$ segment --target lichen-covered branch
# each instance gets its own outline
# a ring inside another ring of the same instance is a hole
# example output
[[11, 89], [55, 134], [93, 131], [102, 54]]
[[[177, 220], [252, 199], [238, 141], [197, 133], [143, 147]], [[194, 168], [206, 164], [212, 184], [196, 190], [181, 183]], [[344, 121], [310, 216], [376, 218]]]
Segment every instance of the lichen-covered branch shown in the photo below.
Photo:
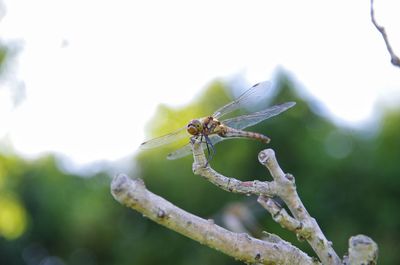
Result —
[[391, 46], [385, 29], [384, 27], [378, 24], [375, 18], [374, 4], [374, 0], [371, 0], [370, 9], [371, 20], [373, 24], [383, 37], [386, 47], [391, 57], [391, 63], [395, 66], [400, 67], [400, 58], [396, 55]]
[[170, 229], [208, 246], [247, 263], [262, 264], [318, 264], [313, 259], [303, 252], [289, 243], [282, 240], [261, 240], [251, 237], [247, 234], [243, 233], [235, 233], [227, 230], [217, 225], [211, 220], [206, 220], [182, 210], [164, 199], [148, 191], [141, 179], [130, 179], [126, 175], [120, 174], [113, 179], [111, 186], [111, 191], [115, 199], [124, 205], [140, 212], [148, 218]]

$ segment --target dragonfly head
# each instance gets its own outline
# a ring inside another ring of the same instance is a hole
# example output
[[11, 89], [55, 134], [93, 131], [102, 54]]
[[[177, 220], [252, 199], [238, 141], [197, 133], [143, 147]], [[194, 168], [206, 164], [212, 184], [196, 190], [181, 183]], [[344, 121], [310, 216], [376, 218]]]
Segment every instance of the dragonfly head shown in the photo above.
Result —
[[190, 121], [187, 126], [187, 132], [192, 135], [197, 135], [203, 130], [203, 126], [200, 120], [195, 119]]

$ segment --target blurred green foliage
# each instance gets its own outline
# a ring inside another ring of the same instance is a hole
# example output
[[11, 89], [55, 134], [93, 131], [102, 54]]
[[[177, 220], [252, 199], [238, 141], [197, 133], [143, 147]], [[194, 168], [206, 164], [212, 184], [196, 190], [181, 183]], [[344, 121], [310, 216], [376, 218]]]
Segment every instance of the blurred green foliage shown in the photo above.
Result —
[[[15, 71], [14, 66], [16, 62], [16, 59], [20, 51], [23, 44], [21, 41], [13, 40], [12, 41], [8, 40], [6, 41], [0, 38], [0, 81], [2, 85], [0, 89], [10, 89], [11, 98], [15, 106], [22, 102], [25, 97], [25, 86], [24, 82], [15, 75]], [[2, 3], [0, 0], [0, 22], [2, 18]]]
[[[193, 265], [216, 264], [242, 264], [226, 256], [155, 224], [142, 216], [117, 203], [112, 197], [109, 190], [110, 178], [105, 172], [86, 177], [65, 173], [57, 167], [57, 161], [50, 156], [34, 161], [26, 161], [11, 154], [0, 156], [0, 264], [16, 265], [23, 264], [70, 264], [74, 265], [109, 264], [127, 265], [136, 264], [189, 264]], [[353, 235], [362, 233], [372, 237], [380, 247], [379, 264], [400, 264], [400, 256], [396, 251], [400, 243], [400, 168], [398, 160], [400, 156], [400, 110], [391, 110], [383, 119], [378, 128], [350, 129], [336, 125], [321, 113], [322, 108], [310, 97], [298, 91], [285, 73], [277, 77], [278, 88], [270, 104], [296, 100], [295, 107], [280, 115], [249, 129], [269, 135], [273, 141], [267, 146], [274, 149], [282, 168], [295, 176], [299, 194], [310, 213], [315, 217], [341, 257], [346, 252], [348, 239]], [[181, 208], [205, 218], [213, 218], [220, 224], [224, 214], [223, 209], [233, 202], [243, 202], [255, 215], [259, 227], [290, 241], [312, 255], [306, 242], [298, 242], [295, 236], [272, 221], [271, 217], [254, 202], [257, 198], [231, 194], [217, 188], [200, 177], [193, 175], [191, 168], [192, 160], [191, 156], [170, 162], [164, 158], [177, 144], [156, 150], [145, 152], [136, 157], [138, 168], [131, 177], [142, 177], [150, 190], [164, 197]], [[258, 152], [266, 147], [257, 142], [243, 140], [223, 141], [216, 146], [216, 155], [210, 164], [221, 173], [243, 180], [270, 179], [268, 172], [257, 161]], [[222, 82], [216, 81], [191, 104], [177, 110], [162, 105], [148, 127], [153, 137], [183, 127], [188, 120], [211, 113], [218, 107], [229, 101]]]
[[[21, 46], [21, 42], [17, 41], [6, 41], [0, 38], [0, 78], [6, 77], [9, 78], [7, 75], [6, 71], [10, 68], [10, 64], [12, 64], [14, 59], [18, 54], [20, 50]], [[0, 10], [1, 8], [1, 1], [0, 3]], [[0, 15], [0, 19], [1, 21], [1, 17]]]

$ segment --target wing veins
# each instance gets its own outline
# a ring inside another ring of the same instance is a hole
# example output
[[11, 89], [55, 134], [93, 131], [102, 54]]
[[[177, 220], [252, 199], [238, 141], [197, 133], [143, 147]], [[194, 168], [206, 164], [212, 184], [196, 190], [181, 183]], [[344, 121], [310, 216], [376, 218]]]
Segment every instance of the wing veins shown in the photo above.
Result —
[[185, 137], [188, 137], [188, 133], [186, 131], [186, 127], [183, 127], [171, 133], [143, 142], [140, 146], [140, 149], [144, 149], [144, 150], [148, 149], [152, 149], [163, 145], [169, 144], [173, 142], [181, 139]]
[[273, 106], [268, 108], [261, 111], [236, 117], [222, 121], [223, 124], [229, 127], [235, 128], [236, 129], [244, 129], [251, 126], [255, 125], [261, 122], [274, 116], [276, 116], [290, 108], [295, 105], [295, 102], [287, 102], [282, 104]]
[[219, 118], [240, 108], [251, 100], [256, 99], [264, 93], [266, 94], [266, 91], [271, 87], [271, 83], [268, 81], [263, 81], [265, 82], [261, 82], [254, 85], [248, 89], [236, 99], [225, 105], [221, 107], [214, 112], [212, 116], [215, 118]]

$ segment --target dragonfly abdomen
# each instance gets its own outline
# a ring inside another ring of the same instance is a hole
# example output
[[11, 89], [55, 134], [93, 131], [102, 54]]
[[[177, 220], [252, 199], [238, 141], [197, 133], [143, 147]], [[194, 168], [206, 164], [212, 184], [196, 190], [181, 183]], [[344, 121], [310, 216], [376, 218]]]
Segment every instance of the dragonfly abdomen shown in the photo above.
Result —
[[218, 134], [222, 137], [244, 138], [247, 138], [257, 140], [264, 143], [268, 143], [270, 142], [270, 138], [264, 135], [259, 133], [241, 130], [238, 130], [233, 128], [225, 127], [225, 129], [222, 133]]

